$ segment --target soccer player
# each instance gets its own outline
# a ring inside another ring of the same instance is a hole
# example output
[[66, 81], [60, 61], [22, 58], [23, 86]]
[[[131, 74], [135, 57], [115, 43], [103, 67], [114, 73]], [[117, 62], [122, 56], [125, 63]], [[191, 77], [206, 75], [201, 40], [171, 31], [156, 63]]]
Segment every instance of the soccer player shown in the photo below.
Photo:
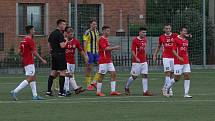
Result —
[[179, 81], [181, 75], [183, 74], [184, 78], [184, 97], [187, 98], [191, 98], [193, 97], [189, 95], [190, 81], [190, 75], [191, 71], [189, 62], [188, 51], [188, 43], [187, 37], [191, 37], [191, 35], [189, 34], [187, 34], [188, 28], [186, 26], [182, 26], [180, 29], [180, 35], [177, 36], [174, 40], [174, 49], [172, 51], [174, 55], [174, 74], [175, 76], [173, 80], [171, 80], [171, 82], [167, 84], [167, 89], [164, 96], [165, 96], [169, 97], [169, 93], [168, 95], [169, 90], [175, 83]]
[[[157, 58], [157, 54], [162, 46], [163, 46], [163, 51], [162, 55], [164, 71], [165, 75], [165, 79], [164, 84], [162, 89], [162, 93], [163, 95], [167, 84], [168, 83], [169, 83], [172, 78], [173, 80], [174, 64], [174, 56], [172, 52], [173, 45], [174, 41], [174, 38], [176, 38], [178, 34], [176, 33], [172, 33], [171, 30], [171, 25], [169, 24], [165, 24], [164, 27], [164, 31], [165, 33], [160, 36], [159, 39], [158, 45], [153, 55], [153, 59], [155, 62]], [[171, 87], [169, 94], [170, 92], [170, 96], [173, 96], [173, 92]]]
[[85, 91], [82, 87], [77, 86], [77, 84], [74, 77], [73, 77], [75, 69], [75, 52], [77, 48], [78, 50], [83, 57], [85, 61], [85, 63], [88, 63], [88, 57], [85, 53], [80, 44], [79, 39], [78, 41], [75, 37], [74, 39], [74, 30], [70, 27], [66, 27], [65, 30], [65, 35], [67, 36], [68, 42], [66, 46], [65, 45], [66, 51], [67, 68], [67, 74], [65, 78], [65, 82], [64, 87], [68, 95], [69, 94], [71, 93], [68, 91], [72, 90], [70, 88], [70, 84], [71, 86], [74, 90], [76, 94], [78, 94]]
[[91, 20], [93, 21], [90, 21], [90, 28], [87, 30], [85, 32], [83, 36], [84, 44], [84, 50], [86, 54], [87, 54], [89, 59], [88, 62], [87, 66], [86, 67], [86, 77], [85, 81], [87, 85], [87, 90], [91, 91], [95, 89], [93, 88], [96, 88], [96, 82], [98, 79], [98, 73], [96, 73], [93, 79], [93, 82], [92, 79], [91, 74], [93, 70], [94, 64], [97, 64], [98, 62], [98, 57], [99, 59], [98, 52], [98, 47], [99, 33], [97, 29], [97, 22], [95, 20]]
[[143, 96], [150, 96], [154, 95], [148, 90], [148, 67], [146, 55], [146, 51], [145, 51], [147, 44], [146, 32], [147, 32], [146, 28], [141, 27], [139, 30], [139, 36], [133, 39], [132, 45], [131, 49], [132, 47], [132, 64], [131, 73], [130, 71], [131, 76], [129, 77], [125, 87], [125, 93], [126, 95], [130, 95], [131, 94], [129, 88], [134, 80], [141, 74], [142, 78], [143, 94]]
[[106, 73], [109, 72], [111, 76], [110, 82], [111, 84], [111, 90], [110, 95], [112, 96], [116, 95], [117, 96], [122, 94], [116, 91], [116, 73], [111, 57], [111, 51], [115, 50], [119, 50], [120, 48], [121, 47], [117, 45], [115, 46], [110, 46], [108, 39], [108, 37], [110, 34], [110, 27], [106, 26], [103, 26], [102, 28], [103, 34], [99, 40], [99, 72], [99, 78], [97, 82], [97, 90], [96, 95], [99, 96], [104, 96], [106, 95], [102, 93], [102, 81]]
[[50, 47], [51, 53], [52, 64], [51, 67], [51, 73], [49, 77], [48, 78], [48, 89], [46, 93], [47, 96], [53, 96], [51, 88], [52, 88], [53, 80], [54, 79], [59, 75], [59, 86], [60, 88], [58, 96], [61, 97], [66, 96], [64, 92], [64, 85], [66, 72], [67, 66], [65, 51], [65, 47], [68, 41], [67, 39], [65, 42], [63, 32], [64, 32], [66, 25], [66, 21], [62, 19], [58, 19], [60, 20], [57, 20], [57, 27], [50, 35], [48, 39], [49, 49]]
[[25, 70], [26, 79], [19, 84], [15, 89], [11, 91], [11, 95], [14, 101], [16, 101], [18, 100], [17, 96], [16, 96], [18, 92], [25, 88], [29, 83], [32, 90], [33, 97], [31, 98], [34, 100], [41, 100], [45, 99], [39, 96], [38, 97], [36, 86], [35, 66], [34, 63], [34, 56], [38, 57], [42, 62], [44, 64], [48, 63], [38, 54], [33, 38], [34, 32], [35, 34], [34, 26], [29, 25], [25, 27], [25, 29], [27, 34], [24, 38], [20, 43], [19, 47], [19, 51], [18, 51], [22, 58], [22, 62]]

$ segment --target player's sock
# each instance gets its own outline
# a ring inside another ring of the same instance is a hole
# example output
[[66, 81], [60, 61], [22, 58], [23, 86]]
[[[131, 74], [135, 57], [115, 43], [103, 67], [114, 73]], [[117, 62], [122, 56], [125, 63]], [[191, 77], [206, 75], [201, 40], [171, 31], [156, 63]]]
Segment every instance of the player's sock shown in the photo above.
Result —
[[65, 80], [65, 76], [61, 76], [59, 77], [59, 81], [60, 93], [63, 94], [64, 92], [64, 86]]
[[14, 89], [14, 93], [17, 93], [28, 85], [28, 81], [26, 80], [22, 81], [19, 85], [19, 86]]
[[97, 72], [94, 77], [93, 79], [93, 83], [96, 83], [99, 78], [99, 73]]
[[184, 91], [185, 95], [189, 94], [190, 82], [190, 80], [184, 80]]
[[85, 80], [86, 85], [89, 86], [91, 83], [91, 76], [87, 76]]
[[69, 91], [69, 84], [70, 78], [69, 77], [65, 77], [64, 89], [67, 91]]
[[116, 81], [112, 81], [110, 82], [111, 84], [111, 92], [115, 92], [116, 90]]
[[129, 77], [127, 82], [125, 88], [129, 88], [133, 81], [133, 78], [131, 77]]
[[143, 78], [142, 80], [143, 92], [145, 93], [148, 89], [148, 79], [147, 78]]
[[97, 93], [100, 93], [102, 88], [102, 83], [97, 83]]
[[165, 77], [165, 82], [163, 88], [165, 89], [167, 85], [167, 83], [171, 82], [170, 81], [170, 77], [168, 76]]
[[70, 78], [69, 83], [73, 86], [71, 87], [75, 90], [78, 89], [77, 83], [76, 82], [74, 78]]
[[51, 92], [51, 90], [53, 82], [54, 77], [50, 75], [48, 79], [48, 92]]
[[172, 89], [172, 87], [175, 83], [174, 77], [172, 80], [171, 78], [167, 84], [166, 89], [168, 89], [168, 91], [171, 87]]
[[36, 83], [37, 82], [34, 81], [30, 82], [30, 86], [32, 90], [32, 95], [35, 97], [37, 97], [37, 94]]

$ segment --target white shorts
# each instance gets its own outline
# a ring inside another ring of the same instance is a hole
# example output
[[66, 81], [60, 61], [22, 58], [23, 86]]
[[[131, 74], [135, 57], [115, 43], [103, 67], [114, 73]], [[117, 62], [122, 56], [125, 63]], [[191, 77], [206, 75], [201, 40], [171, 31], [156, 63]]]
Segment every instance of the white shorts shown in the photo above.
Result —
[[177, 75], [181, 75], [183, 73], [190, 73], [191, 72], [190, 65], [191, 64], [187, 64], [181, 65], [178, 64], [174, 65], [174, 74]]
[[34, 64], [29, 64], [31, 65], [28, 65], [24, 67], [25, 71], [25, 75], [28, 76], [34, 76], [35, 74], [35, 68]]
[[163, 62], [164, 72], [170, 71], [173, 72], [174, 70], [174, 58], [163, 58]]
[[147, 62], [143, 62], [145, 63], [132, 63], [132, 66], [130, 74], [134, 76], [137, 76], [141, 74], [148, 74], [148, 66]]
[[67, 63], [67, 72], [70, 73], [74, 73], [75, 69], [75, 64], [71, 64]]
[[99, 64], [99, 73], [102, 74], [106, 74], [106, 73], [111, 71], [115, 71], [115, 67], [114, 67], [113, 63], [108, 63], [106, 64]]

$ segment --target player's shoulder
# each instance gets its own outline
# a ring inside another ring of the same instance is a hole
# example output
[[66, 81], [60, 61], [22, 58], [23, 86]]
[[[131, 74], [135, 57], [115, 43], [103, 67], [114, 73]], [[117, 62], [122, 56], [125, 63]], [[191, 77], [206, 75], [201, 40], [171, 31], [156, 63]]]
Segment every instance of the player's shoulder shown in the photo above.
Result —
[[84, 33], [85, 36], [89, 35], [90, 31], [90, 29], [87, 29]]
[[178, 33], [172, 33], [173, 38], [176, 38], [178, 35]]

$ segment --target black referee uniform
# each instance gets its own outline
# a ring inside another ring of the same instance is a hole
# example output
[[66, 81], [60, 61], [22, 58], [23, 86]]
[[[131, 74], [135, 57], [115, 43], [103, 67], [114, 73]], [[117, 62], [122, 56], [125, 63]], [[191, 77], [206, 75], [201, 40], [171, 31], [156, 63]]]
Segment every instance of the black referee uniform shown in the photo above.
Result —
[[[60, 43], [64, 42], [65, 41], [64, 38], [63, 32], [58, 29], [57, 29], [53, 31], [50, 35], [48, 39], [49, 45], [50, 43], [51, 51], [51, 69], [57, 71], [63, 71], [67, 69], [67, 65], [65, 53], [65, 49], [63, 48], [61, 48]], [[64, 88], [65, 76], [60, 76], [59, 81], [60, 90], [59, 95], [63, 95], [64, 93]], [[54, 77], [50, 76], [48, 80], [48, 92], [52, 93], [51, 92], [51, 89]]]

